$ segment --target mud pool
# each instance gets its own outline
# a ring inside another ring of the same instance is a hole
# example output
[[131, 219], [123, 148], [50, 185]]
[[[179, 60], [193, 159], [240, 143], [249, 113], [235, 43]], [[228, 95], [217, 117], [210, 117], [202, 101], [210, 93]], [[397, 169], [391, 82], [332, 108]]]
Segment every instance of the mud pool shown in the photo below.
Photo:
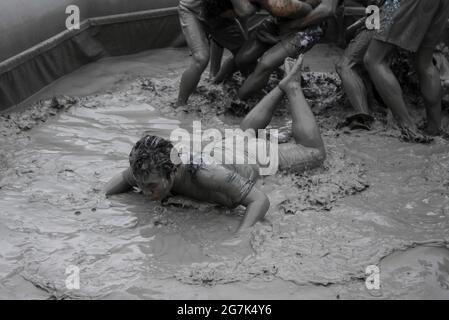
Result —
[[[246, 299], [344, 299], [449, 298], [449, 142], [438, 138], [430, 145], [417, 145], [400, 142], [387, 117], [379, 116], [375, 130], [368, 132], [337, 130], [336, 126], [350, 111], [341, 95], [338, 79], [332, 71], [332, 50], [317, 48], [305, 61], [313, 72], [305, 74], [306, 91], [320, 124], [329, 155], [324, 168], [296, 176], [280, 174], [265, 179], [261, 188], [269, 195], [272, 205], [265, 221], [256, 225], [245, 241], [235, 246], [225, 245], [242, 217], [243, 209], [231, 210], [174, 197], [164, 204], [153, 203], [136, 192], [107, 198], [101, 190], [112, 175], [128, 167], [128, 153], [145, 131], [166, 137], [178, 126], [188, 128], [200, 117], [204, 127], [236, 127], [241, 119], [236, 113], [241, 108], [232, 101], [236, 83], [212, 87], [205, 78], [187, 109], [173, 110], [180, 74], [188, 62], [188, 51], [175, 49], [156, 50], [126, 57], [105, 59], [87, 66], [56, 82], [18, 108], [0, 117], [0, 298], [75, 299], [83, 298], [128, 299]], [[365, 268], [375, 264], [381, 269], [381, 289], [373, 292], [365, 288]], [[66, 288], [66, 268], [73, 265], [81, 269], [81, 290], [71, 291]], [[271, 124], [288, 132], [289, 122], [282, 106]]]

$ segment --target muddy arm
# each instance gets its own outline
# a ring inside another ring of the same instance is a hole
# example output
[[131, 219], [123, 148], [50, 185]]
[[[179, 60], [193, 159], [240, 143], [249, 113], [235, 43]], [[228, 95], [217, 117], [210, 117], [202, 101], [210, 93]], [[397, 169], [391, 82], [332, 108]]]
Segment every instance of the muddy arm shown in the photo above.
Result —
[[296, 29], [297, 28], [302, 29], [319, 24], [325, 20], [331, 17], [336, 15], [339, 0], [323, 0], [320, 5], [319, 5], [309, 14], [304, 18], [295, 20], [289, 23], [288, 27], [292, 29]]
[[251, 191], [245, 199], [243, 200], [242, 205], [246, 206], [246, 211], [245, 216], [237, 232], [241, 232], [253, 226], [257, 222], [264, 218], [270, 207], [270, 202], [266, 194], [261, 191], [257, 188], [253, 187]]
[[130, 183], [131, 178], [133, 180], [131, 173], [130, 175], [130, 169], [128, 169], [113, 177], [107, 184], [105, 188], [105, 192], [106, 196], [117, 195], [115, 194], [125, 193], [131, 190], [135, 184], [136, 183]]

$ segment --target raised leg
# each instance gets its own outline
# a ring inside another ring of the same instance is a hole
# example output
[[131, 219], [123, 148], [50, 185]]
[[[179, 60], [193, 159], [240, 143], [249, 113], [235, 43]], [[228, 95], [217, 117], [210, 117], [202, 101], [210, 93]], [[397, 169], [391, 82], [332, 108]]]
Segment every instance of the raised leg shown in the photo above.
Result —
[[213, 78], [213, 83], [216, 84], [222, 83], [225, 79], [233, 75], [234, 72], [237, 71], [237, 68], [234, 57], [228, 57], [223, 64], [220, 69], [215, 76], [214, 80]]
[[279, 87], [281, 90], [285, 92], [289, 102], [289, 106], [292, 117], [292, 132], [296, 143], [306, 147], [318, 149], [324, 156], [325, 152], [324, 143], [322, 139], [321, 134], [314, 115], [309, 104], [306, 100], [301, 85], [301, 68], [303, 60], [303, 56], [302, 54], [294, 64], [290, 58], [286, 60], [285, 65], [287, 76], [280, 82]]
[[287, 59], [285, 63], [286, 77], [280, 82], [279, 86], [275, 88], [246, 116], [241, 125], [242, 130], [252, 129], [256, 131], [267, 127], [271, 121], [274, 112], [279, 105], [281, 99], [285, 92], [289, 101], [289, 106], [293, 121], [292, 128], [293, 137], [297, 143], [307, 147], [319, 149], [322, 154], [325, 154], [324, 144], [314, 115], [309, 105], [304, 96], [301, 85], [301, 73], [300, 69], [302, 65], [303, 55], [301, 55], [296, 63], [291, 59]]

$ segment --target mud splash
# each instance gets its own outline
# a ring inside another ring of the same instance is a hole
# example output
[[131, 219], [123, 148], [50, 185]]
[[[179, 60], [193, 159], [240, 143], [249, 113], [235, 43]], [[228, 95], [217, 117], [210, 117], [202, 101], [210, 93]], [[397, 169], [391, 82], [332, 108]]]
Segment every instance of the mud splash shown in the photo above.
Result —
[[[334, 74], [305, 73], [305, 90], [317, 115], [329, 154], [324, 168], [304, 175], [292, 176], [280, 174], [265, 179], [260, 186], [270, 197], [272, 207], [265, 221], [259, 224], [239, 243], [230, 246], [228, 241], [243, 215], [243, 209], [230, 210], [181, 198], [172, 198], [164, 204], [153, 203], [135, 192], [106, 199], [101, 190], [110, 177], [127, 166], [127, 157], [133, 144], [146, 131], [166, 138], [174, 128], [181, 126], [189, 129], [193, 120], [201, 119], [204, 127], [224, 128], [237, 126], [241, 120], [234, 95], [236, 78], [222, 87], [203, 82], [187, 109], [173, 109], [181, 66], [158, 75], [135, 78], [127, 76], [118, 87], [77, 99], [66, 98], [77, 103], [43, 101], [48, 113], [33, 117], [33, 108], [2, 121], [0, 168], [0, 290], [2, 297], [95, 298], [118, 296], [135, 298], [172, 297], [181, 291], [185, 298], [195, 297], [196, 289], [210, 294], [216, 288], [228, 284], [223, 291], [245, 283], [288, 284], [337, 288], [341, 297], [370, 297], [363, 285], [365, 267], [372, 264], [394, 265], [388, 258], [403, 250], [407, 253], [421, 244], [445, 247], [449, 239], [449, 144], [439, 139], [429, 147], [402, 143], [387, 136], [388, 128], [381, 123], [377, 132], [348, 132], [336, 130], [339, 119], [344, 119], [349, 110], [340, 95], [339, 82]], [[423, 292], [408, 291], [411, 286], [400, 278], [383, 292], [383, 297], [409, 297]], [[66, 268], [72, 265], [79, 266], [82, 277], [82, 288], [75, 293], [65, 288]], [[282, 105], [271, 125], [286, 130], [290, 125]], [[400, 267], [388, 271], [396, 280]], [[418, 259], [422, 253], [413, 251], [411, 256]], [[409, 276], [418, 282], [419, 273]], [[443, 296], [448, 291], [440, 290], [437, 295]]]

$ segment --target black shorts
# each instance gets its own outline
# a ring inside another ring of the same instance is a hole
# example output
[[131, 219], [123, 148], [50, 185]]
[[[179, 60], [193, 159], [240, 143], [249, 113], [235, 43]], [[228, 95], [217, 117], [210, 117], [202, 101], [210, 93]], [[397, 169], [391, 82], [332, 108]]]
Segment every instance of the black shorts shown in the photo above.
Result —
[[381, 12], [381, 28], [373, 38], [385, 42], [390, 43], [409, 51], [416, 52], [419, 48], [424, 47], [434, 48], [441, 39], [449, 16], [449, 0], [386, 0]]

